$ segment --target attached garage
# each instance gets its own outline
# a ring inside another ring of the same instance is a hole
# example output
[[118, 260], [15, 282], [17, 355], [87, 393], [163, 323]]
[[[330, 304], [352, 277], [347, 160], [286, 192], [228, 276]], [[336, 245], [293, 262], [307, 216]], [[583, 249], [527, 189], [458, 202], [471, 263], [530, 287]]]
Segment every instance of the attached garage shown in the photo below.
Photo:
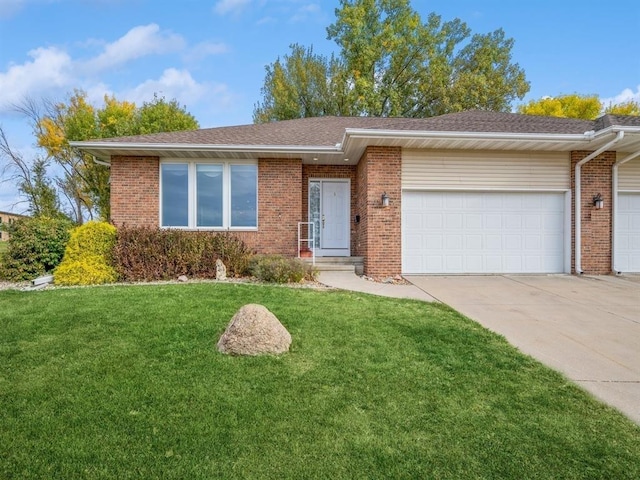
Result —
[[617, 209], [615, 223], [615, 241], [614, 252], [615, 258], [614, 265], [616, 271], [623, 273], [640, 273], [640, 159], [636, 159], [620, 166], [619, 171]]
[[491, 152], [491, 157], [468, 151], [450, 152], [405, 151], [403, 155], [402, 184], [402, 269], [404, 274], [562, 273], [569, 270], [570, 230], [569, 161], [566, 154], [547, 153], [527, 154], [516, 152]]

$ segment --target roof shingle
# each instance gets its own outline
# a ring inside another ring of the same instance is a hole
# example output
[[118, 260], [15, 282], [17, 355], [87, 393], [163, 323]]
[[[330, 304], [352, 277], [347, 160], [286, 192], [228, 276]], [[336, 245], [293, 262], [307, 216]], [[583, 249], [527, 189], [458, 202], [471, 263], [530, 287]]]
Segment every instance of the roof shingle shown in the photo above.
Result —
[[475, 110], [426, 118], [417, 118], [337, 117], [331, 116], [295, 119], [268, 123], [202, 129], [193, 131], [172, 132], [105, 139], [99, 141], [106, 143], [225, 145], [298, 146], [324, 146], [331, 147], [341, 142], [347, 129], [387, 130], [396, 131], [471, 132], [483, 133], [582, 134], [588, 131], [606, 128], [612, 125], [640, 126], [640, 117], [605, 115], [594, 121]]

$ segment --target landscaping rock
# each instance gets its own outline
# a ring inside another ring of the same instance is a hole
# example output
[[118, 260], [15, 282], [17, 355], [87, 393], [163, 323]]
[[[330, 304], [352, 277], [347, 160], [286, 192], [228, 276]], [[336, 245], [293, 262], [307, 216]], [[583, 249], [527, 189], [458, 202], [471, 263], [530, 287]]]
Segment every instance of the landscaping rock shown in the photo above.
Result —
[[176, 279], [180, 282], [186, 282], [188, 281], [188, 277], [185, 275], [181, 275]]
[[249, 304], [240, 308], [233, 317], [217, 344], [218, 350], [223, 353], [235, 355], [247, 355], [280, 354], [288, 351], [291, 343], [291, 336], [275, 315], [262, 305], [254, 304]]
[[222, 261], [221, 259], [217, 259], [216, 262], [216, 279], [219, 280], [226, 280], [227, 278], [227, 273], [226, 267]]

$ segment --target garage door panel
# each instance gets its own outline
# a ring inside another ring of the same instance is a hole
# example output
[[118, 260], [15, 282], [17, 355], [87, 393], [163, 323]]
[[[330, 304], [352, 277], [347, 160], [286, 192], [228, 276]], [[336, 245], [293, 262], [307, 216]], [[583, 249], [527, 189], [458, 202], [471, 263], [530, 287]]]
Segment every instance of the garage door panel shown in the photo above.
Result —
[[[403, 273], [559, 273], [564, 271], [565, 258], [564, 213], [564, 193], [478, 192], [441, 191], [437, 192], [403, 192]], [[441, 211], [428, 210], [431, 220], [427, 222], [412, 222], [416, 209], [438, 204], [442, 205]], [[424, 238], [421, 251], [415, 251], [414, 234]]]
[[616, 243], [614, 251], [615, 255], [615, 267], [619, 272], [634, 273], [640, 273], [640, 193], [618, 193], [618, 210], [616, 218], [616, 232], [615, 239]]

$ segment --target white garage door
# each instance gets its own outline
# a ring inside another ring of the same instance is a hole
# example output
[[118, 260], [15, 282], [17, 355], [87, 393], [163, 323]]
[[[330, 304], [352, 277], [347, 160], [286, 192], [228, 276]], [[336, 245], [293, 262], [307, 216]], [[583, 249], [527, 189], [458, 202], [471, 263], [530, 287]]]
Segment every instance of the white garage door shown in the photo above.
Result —
[[616, 220], [616, 239], [615, 254], [616, 258], [615, 267], [619, 272], [636, 273], [640, 273], [640, 193], [618, 193], [618, 210]]
[[500, 273], [560, 273], [565, 271], [565, 193], [481, 192], [422, 192], [404, 191], [402, 201], [402, 251], [403, 273], [410, 274]]

